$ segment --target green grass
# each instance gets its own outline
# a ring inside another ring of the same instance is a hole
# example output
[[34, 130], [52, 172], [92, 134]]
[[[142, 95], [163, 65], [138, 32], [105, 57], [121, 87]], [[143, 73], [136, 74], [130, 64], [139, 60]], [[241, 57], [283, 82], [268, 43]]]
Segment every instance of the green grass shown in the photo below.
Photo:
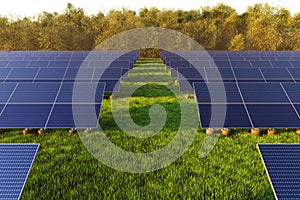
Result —
[[[271, 136], [264, 135], [256, 136], [249, 134], [248, 130], [238, 129], [229, 137], [221, 137], [212, 151], [203, 159], [198, 158], [198, 154], [205, 135], [202, 129], [198, 129], [195, 139], [189, 149], [175, 162], [165, 168], [152, 172], [138, 174], [126, 173], [112, 169], [102, 164], [92, 157], [83, 145], [77, 134], [68, 134], [66, 129], [48, 130], [44, 135], [38, 135], [34, 132], [21, 136], [21, 130], [4, 130], [0, 137], [0, 143], [40, 143], [40, 147], [24, 189], [21, 199], [140, 199], [251, 199], [275, 199], [256, 146], [257, 143], [294, 143], [299, 141], [299, 137], [291, 130], [280, 130], [278, 134]], [[150, 121], [148, 114], [149, 107], [156, 103], [161, 103], [167, 111], [168, 121], [162, 130], [154, 137], [147, 139], [139, 139], [129, 136], [117, 127], [112, 117], [110, 100], [104, 99], [101, 112], [100, 124], [104, 127], [107, 136], [117, 145], [127, 150], [138, 152], [147, 152], [159, 149], [170, 142], [176, 133], [180, 119], [178, 114], [179, 108], [178, 100], [184, 100], [183, 96], [176, 97], [168, 88], [157, 83], [152, 83], [139, 88], [130, 99], [130, 115], [138, 125], [147, 125]], [[122, 87], [131, 86], [125, 79]], [[167, 76], [171, 75], [162, 69], [158, 69]], [[170, 81], [167, 85], [177, 86]], [[134, 72], [129, 74], [134, 77]], [[153, 61], [147, 59], [148, 63]], [[142, 83], [134, 82], [138, 85]], [[142, 65], [137, 67], [146, 67]], [[195, 100], [186, 100], [192, 102]]]

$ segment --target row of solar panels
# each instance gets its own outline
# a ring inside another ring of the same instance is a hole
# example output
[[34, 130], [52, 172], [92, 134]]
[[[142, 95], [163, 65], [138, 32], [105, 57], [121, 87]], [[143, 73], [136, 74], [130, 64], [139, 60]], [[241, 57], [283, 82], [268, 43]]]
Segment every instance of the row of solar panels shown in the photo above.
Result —
[[203, 68], [199, 69], [191, 68], [177, 68], [177, 71], [172, 69], [171, 71], [171, 75], [179, 80], [180, 92], [194, 92], [192, 87], [194, 82], [300, 82], [300, 68], [276, 68], [274, 69], [268, 68], [218, 68], [220, 69], [214, 68]]
[[[255, 128], [300, 128], [300, 83], [233, 83], [194, 83], [195, 90], [195, 94], [197, 101], [200, 117], [201, 126], [205, 128], [211, 127], [244, 128], [250, 127]], [[214, 105], [217, 110], [221, 110], [222, 106], [227, 108], [225, 122], [221, 120], [211, 121], [211, 110]]]
[[225, 56], [223, 57], [230, 56], [277, 56], [300, 56], [300, 55], [299, 51], [256, 51], [252, 50], [246, 51], [216, 51], [196, 50], [176, 51], [172, 51], [172, 52], [161, 50], [160, 53], [161, 56], [167, 55], [167, 56], [171, 54], [173, 56], [180, 55], [185, 57], [186, 56]]
[[196, 68], [202, 68], [207, 67], [216, 68], [276, 68], [280, 67], [295, 68], [300, 68], [300, 60], [296, 61], [284, 60], [279, 61], [257, 60], [240, 60], [220, 61], [216, 60], [212, 61], [206, 60], [199, 61], [193, 60], [188, 61], [176, 60], [170, 60], [165, 62], [169, 68], [192, 68], [190, 67]]
[[27, 56], [25, 57], [32, 56], [52, 56], [50, 57], [57, 56], [86, 56], [84, 57], [93, 56], [134, 56], [138, 55], [139, 57], [140, 52], [138, 51], [117, 51], [113, 50], [109, 51], [97, 51], [99, 50], [91, 51], [68, 51], [70, 50], [62, 51], [58, 51], [54, 50], [52, 51], [0, 51], [0, 56]]
[[[0, 83], [0, 127], [3, 128], [93, 128], [98, 126], [98, 119], [100, 112], [105, 85], [105, 83], [65, 83]], [[74, 108], [79, 114], [76, 121], [73, 120]]]
[[32, 60], [28, 61], [20, 60], [4, 61], [0, 61], [0, 68], [7, 68], [20, 67], [24, 68], [28, 67], [29, 68], [33, 67], [54, 68], [58, 67], [71, 68], [75, 67], [90, 68], [95, 67], [99, 68], [116, 67], [132, 68], [136, 60], [132, 58], [132, 61], [129, 59], [125, 60], [118, 60], [112, 61], [104, 60], [106, 61], [88, 60], [83, 60], [85, 61], [79, 60]]
[[0, 68], [0, 82], [102, 82], [106, 83], [105, 92], [119, 91], [119, 81], [122, 76], [127, 77], [129, 68], [106, 68], [108, 69], [100, 68]]
[[[178, 77], [181, 92], [194, 92], [197, 100], [199, 116], [202, 128], [220, 128], [224, 127], [231, 128], [237, 127], [246, 128], [296, 128], [300, 127], [300, 84], [298, 83], [300, 79], [300, 69], [293, 66], [285, 67], [285, 61], [275, 61], [277, 62], [268, 61], [269, 64], [276, 63], [276, 67], [272, 66], [271, 67], [255, 65], [248, 65], [252, 63], [259, 64], [264, 63], [259, 61], [252, 62], [250, 61], [235, 61], [227, 62], [223, 61], [217, 62], [220, 66], [219, 68], [207, 66], [202, 62], [192, 62], [192, 64], [186, 61], [171, 61], [171, 73], [173, 77]], [[165, 57], [174, 57], [174, 53], [162, 52]], [[300, 65], [296, 62], [288, 61], [287, 63]], [[234, 68], [232, 63], [238, 64]], [[179, 56], [185, 53], [178, 52]], [[194, 66], [202, 66], [195, 69]], [[244, 52], [239, 52], [242, 56]], [[260, 52], [255, 52], [258, 56]], [[267, 52], [261, 52], [261, 54], [265, 54]], [[246, 62], [247, 65], [241, 65]], [[225, 114], [225, 118], [221, 117]]]
[[[25, 59], [20, 61], [16, 59], [9, 61], [0, 61], [3, 65], [0, 69], [0, 128], [94, 128], [98, 126], [98, 120], [104, 92], [110, 92], [119, 90], [120, 78], [127, 75], [127, 73], [133, 66], [132, 60], [135, 62], [140, 53], [136, 52], [128, 53], [121, 60], [113, 61], [110, 65], [102, 66], [103, 62], [92, 60], [87, 67], [78, 66], [83, 61], [54, 61], [55, 57], [48, 56], [52, 61], [42, 61], [30, 60], [30, 55], [35, 53], [42, 57], [50, 52], [10, 52], [6, 55], [18, 54], [22, 54]], [[65, 55], [65, 52], [54, 52], [52, 54]], [[73, 56], [77, 52], [71, 52]], [[131, 56], [127, 61], [126, 59]]]

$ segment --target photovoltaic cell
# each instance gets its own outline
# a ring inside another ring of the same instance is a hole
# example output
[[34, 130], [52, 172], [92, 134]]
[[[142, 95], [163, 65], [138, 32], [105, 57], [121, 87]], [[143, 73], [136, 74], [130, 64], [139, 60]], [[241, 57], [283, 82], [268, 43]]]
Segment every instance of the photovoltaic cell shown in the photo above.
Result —
[[34, 160], [40, 144], [0, 144], [0, 181], [0, 199], [6, 200], [10, 200], [19, 199], [31, 168], [32, 164]]
[[268, 68], [272, 67], [271, 63], [269, 61], [265, 60], [263, 61], [251, 61], [252, 66], [255, 68]]
[[300, 199], [300, 186], [299, 188], [300, 182], [300, 144], [258, 144], [258, 148], [260, 152], [261, 157], [264, 163], [265, 168], [272, 186], [276, 199], [281, 200]]

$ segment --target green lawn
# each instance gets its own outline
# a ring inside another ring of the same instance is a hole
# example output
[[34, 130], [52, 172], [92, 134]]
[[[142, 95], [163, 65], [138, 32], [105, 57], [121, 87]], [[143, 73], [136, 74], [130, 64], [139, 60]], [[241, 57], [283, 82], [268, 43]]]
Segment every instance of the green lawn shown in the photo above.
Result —
[[[21, 130], [4, 130], [0, 137], [0, 143], [40, 143], [40, 147], [20, 199], [144, 199], [254, 199], [275, 199], [256, 146], [257, 143], [292, 143], [299, 142], [299, 137], [291, 130], [279, 130], [279, 133], [273, 136], [268, 136], [264, 134], [260, 136], [255, 136], [248, 133], [249, 130], [241, 129], [235, 130], [231, 136], [227, 137], [221, 136], [213, 150], [203, 159], [198, 158], [198, 154], [205, 135], [203, 129], [198, 128], [195, 139], [189, 149], [177, 161], [163, 169], [152, 172], [137, 174], [121, 172], [110, 168], [97, 161], [86, 149], [83, 145], [78, 134], [68, 134], [68, 130], [48, 130], [44, 135], [37, 135], [35, 131], [26, 135], [21, 135]], [[130, 100], [130, 115], [137, 124], [146, 125], [151, 121], [147, 114], [151, 105], [155, 103], [161, 103], [167, 111], [167, 123], [157, 135], [149, 139], [137, 139], [123, 133], [116, 125], [112, 117], [111, 108], [111, 100], [104, 99], [101, 112], [100, 123], [104, 128], [107, 136], [117, 145], [127, 150], [138, 152], [146, 152], [158, 149], [170, 142], [178, 129], [180, 118], [178, 114], [180, 110], [178, 100], [184, 100], [183, 96], [176, 97], [166, 86], [153, 82], [138, 89]], [[165, 76], [166, 84], [173, 87], [178, 87], [170, 77], [170, 73], [164, 69], [162, 64], [151, 65], [150, 63], [158, 60], [142, 60], [130, 74], [129, 81], [124, 80], [122, 87], [126, 88], [133, 84], [141, 84], [142, 79], [130, 82], [133, 76], [144, 76], [139, 73], [151, 73], [151, 68], [159, 76]], [[189, 99], [190, 103], [195, 103], [193, 99]], [[142, 68], [148, 68], [145, 72]]]

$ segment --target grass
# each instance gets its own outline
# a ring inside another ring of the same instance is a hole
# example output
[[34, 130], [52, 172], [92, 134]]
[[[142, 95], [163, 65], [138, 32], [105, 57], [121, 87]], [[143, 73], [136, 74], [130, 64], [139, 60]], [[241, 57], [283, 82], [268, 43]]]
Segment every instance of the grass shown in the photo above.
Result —
[[[189, 149], [175, 162], [165, 168], [152, 172], [138, 174], [126, 173], [112, 169], [102, 164], [92, 157], [83, 145], [77, 134], [68, 134], [66, 129], [48, 130], [44, 135], [38, 135], [34, 132], [26, 135], [21, 135], [21, 130], [5, 130], [0, 136], [0, 143], [40, 143], [40, 147], [20, 199], [125, 199], [256, 199], [275, 199], [256, 146], [257, 143], [294, 143], [299, 141], [299, 137], [291, 130], [279, 130], [278, 134], [271, 136], [264, 135], [256, 136], [250, 134], [244, 129], [238, 129], [229, 137], [221, 137], [212, 151], [203, 159], [198, 158], [198, 154], [205, 135], [203, 129], [198, 129], [195, 139]], [[118, 129], [112, 117], [110, 100], [104, 99], [101, 113], [100, 124], [104, 126], [106, 134], [115, 144], [127, 150], [138, 152], [149, 152], [160, 148], [170, 142], [176, 133], [179, 121], [178, 114], [179, 108], [178, 100], [183, 100], [181, 96], [176, 98], [168, 88], [157, 83], [150, 83], [138, 89], [130, 100], [130, 114], [135, 122], [140, 125], [147, 125], [150, 121], [148, 115], [149, 107], [155, 103], [162, 103], [168, 114], [168, 122], [156, 136], [148, 139], [139, 139], [129, 136]], [[152, 62], [154, 60], [139, 61], [138, 70]], [[170, 74], [162, 69], [152, 69], [160, 71], [161, 75], [171, 76]], [[124, 80], [123, 87], [134, 84], [140, 85], [138, 81], [130, 84]], [[173, 85], [170, 81], [167, 85]], [[131, 77], [135, 73], [130, 73]]]

